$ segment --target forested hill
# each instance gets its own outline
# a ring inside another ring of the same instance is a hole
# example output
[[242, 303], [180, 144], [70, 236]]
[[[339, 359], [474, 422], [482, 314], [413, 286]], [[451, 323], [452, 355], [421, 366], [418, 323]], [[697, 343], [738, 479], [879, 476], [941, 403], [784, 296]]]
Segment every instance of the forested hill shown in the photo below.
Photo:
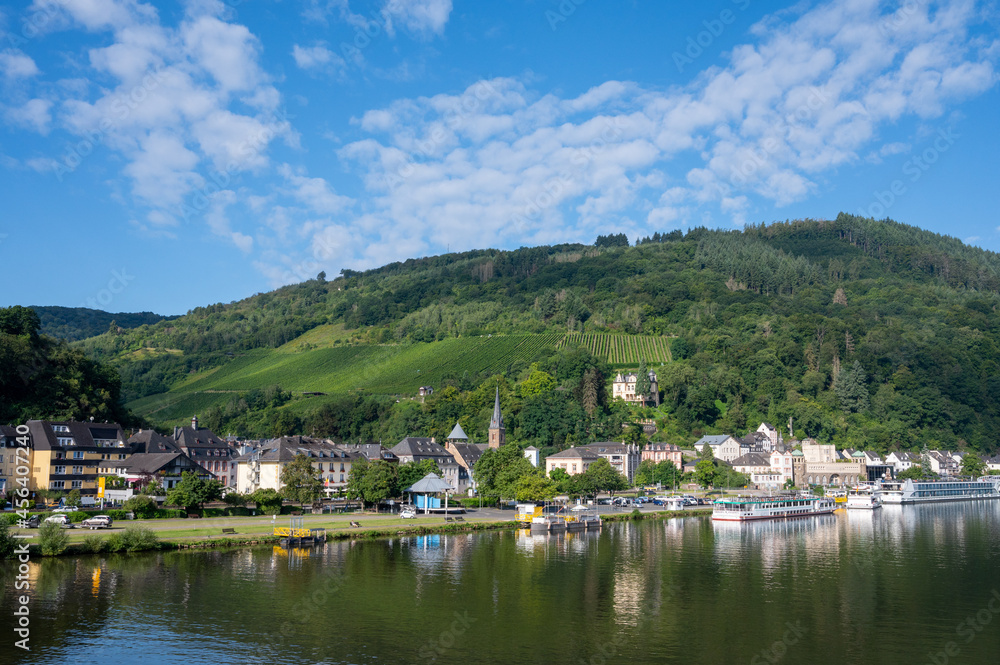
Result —
[[107, 332], [112, 325], [127, 329], [173, 319], [177, 316], [164, 316], [150, 312], [130, 313], [111, 313], [100, 310], [80, 307], [74, 308], [55, 306], [31, 306], [40, 319], [41, 334], [69, 341], [77, 341]]
[[[345, 271], [336, 280], [316, 279], [230, 304], [199, 308], [176, 320], [107, 333], [81, 343], [89, 355], [114, 362], [123, 374], [123, 389], [130, 399], [167, 392], [200, 371], [229, 363], [252, 350], [277, 348], [295, 340], [302, 351], [328, 331], [342, 345], [401, 345], [499, 333], [593, 333], [669, 337], [673, 361], [657, 368], [665, 406], [648, 415], [685, 434], [709, 431], [742, 432], [763, 420], [782, 425], [792, 416], [796, 434], [876, 448], [931, 444], [972, 446], [993, 451], [1000, 418], [1000, 324], [1000, 256], [915, 227], [841, 214], [836, 220], [777, 223], [730, 232], [701, 229], [652, 236], [628, 248], [619, 236], [601, 237], [595, 246], [565, 245], [505, 251], [483, 250], [406, 261], [363, 272]], [[528, 368], [510, 365], [508, 380], [519, 381]]]

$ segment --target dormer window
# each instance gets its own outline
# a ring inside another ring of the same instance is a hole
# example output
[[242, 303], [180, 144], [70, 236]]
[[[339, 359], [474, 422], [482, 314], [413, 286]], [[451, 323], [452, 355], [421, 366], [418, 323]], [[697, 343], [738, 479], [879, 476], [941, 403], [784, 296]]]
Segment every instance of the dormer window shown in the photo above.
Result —
[[69, 433], [69, 428], [65, 425], [53, 425], [52, 428], [53, 432], [60, 433]]

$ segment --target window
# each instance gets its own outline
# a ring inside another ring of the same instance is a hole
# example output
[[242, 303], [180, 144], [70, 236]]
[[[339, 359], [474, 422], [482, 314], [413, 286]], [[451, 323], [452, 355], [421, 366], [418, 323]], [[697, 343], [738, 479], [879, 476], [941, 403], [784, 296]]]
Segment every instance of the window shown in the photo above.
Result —
[[74, 451], [73, 454], [73, 459], [84, 459], [84, 452], [82, 451]]
[[54, 432], [61, 433], [69, 433], [69, 428], [65, 425], [53, 425], [52, 428]]
[[82, 481], [76, 480], [71, 482], [71, 488], [74, 489], [81, 489], [82, 487]]
[[64, 466], [57, 466], [53, 468], [53, 473], [57, 475], [61, 475], [66, 473], [66, 467]]
[[50, 489], [52, 489], [59, 490], [64, 489], [65, 486], [64, 481], [52, 481], [50, 484]]
[[76, 441], [71, 437], [57, 437], [57, 444], [60, 446], [74, 446]]
[[65, 454], [62, 452], [56, 452], [54, 458], [54, 459], [58, 460], [65, 459]]
[[83, 474], [83, 466], [73, 466], [72, 469], [72, 473], [75, 474]]
[[344, 482], [344, 475], [342, 472], [340, 475], [340, 482]]

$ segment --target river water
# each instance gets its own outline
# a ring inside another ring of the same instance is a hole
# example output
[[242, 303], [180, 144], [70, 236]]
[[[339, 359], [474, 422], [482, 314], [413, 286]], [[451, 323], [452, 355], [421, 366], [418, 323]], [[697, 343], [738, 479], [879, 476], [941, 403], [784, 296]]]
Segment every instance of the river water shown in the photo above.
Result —
[[[30, 564], [30, 655], [14, 648], [15, 635], [6, 629], [0, 645], [0, 663], [262, 663], [544, 663], [548, 664], [661, 663], [723, 664], [877, 663], [909, 665], [1000, 662], [1000, 502], [888, 507], [874, 514], [856, 512], [744, 525], [712, 523], [707, 517], [611, 524], [596, 533], [544, 536], [507, 532], [335, 542], [311, 550], [252, 549], [40, 559]], [[2, 625], [13, 625], [15, 567], [3, 562]]]

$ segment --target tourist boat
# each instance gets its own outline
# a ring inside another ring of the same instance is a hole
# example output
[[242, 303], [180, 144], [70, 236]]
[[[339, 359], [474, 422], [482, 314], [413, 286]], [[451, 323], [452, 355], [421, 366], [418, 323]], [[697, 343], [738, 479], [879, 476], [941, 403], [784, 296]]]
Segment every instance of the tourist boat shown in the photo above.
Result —
[[846, 508], [849, 510], [874, 510], [882, 507], [881, 494], [869, 486], [851, 488], [847, 495]]
[[1000, 480], [981, 478], [977, 480], [922, 480], [916, 481], [909, 479], [903, 482], [895, 481], [885, 481], [880, 485], [883, 504], [910, 504], [930, 502], [942, 502], [963, 501], [1000, 498]]
[[724, 498], [716, 500], [713, 504], [712, 520], [725, 521], [742, 521], [804, 517], [833, 513], [837, 506], [833, 498], [802, 495], [780, 495], [778, 496], [763, 496]]

